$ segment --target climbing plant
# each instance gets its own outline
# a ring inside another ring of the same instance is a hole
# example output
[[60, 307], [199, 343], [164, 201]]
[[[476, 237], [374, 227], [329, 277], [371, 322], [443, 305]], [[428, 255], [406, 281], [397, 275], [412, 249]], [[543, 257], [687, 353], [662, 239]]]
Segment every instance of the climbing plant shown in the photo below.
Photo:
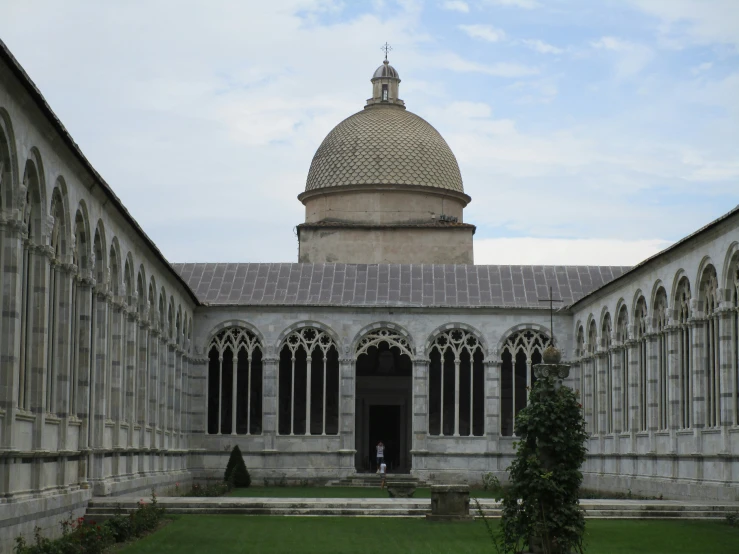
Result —
[[502, 551], [508, 554], [521, 552], [528, 542], [530, 551], [549, 554], [582, 553], [585, 524], [583, 509], [579, 506], [578, 493], [582, 480], [581, 466], [585, 459], [586, 452], [585, 441], [587, 437], [581, 405], [575, 392], [566, 386], [554, 387], [547, 378], [537, 380], [530, 391], [529, 404], [516, 416], [515, 433], [519, 439], [516, 445], [516, 457], [509, 468], [510, 486], [504, 495], [502, 519], [497, 543]]

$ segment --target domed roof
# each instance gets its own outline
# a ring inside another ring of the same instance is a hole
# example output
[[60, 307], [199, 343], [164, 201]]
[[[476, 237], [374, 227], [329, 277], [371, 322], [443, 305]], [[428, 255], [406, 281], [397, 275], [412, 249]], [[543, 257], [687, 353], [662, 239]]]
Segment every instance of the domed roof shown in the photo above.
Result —
[[450, 190], [463, 193], [462, 178], [456, 158], [446, 142], [436, 129], [423, 119], [399, 106], [378, 104], [369, 107], [349, 117], [337, 125], [325, 138], [313, 158], [306, 183], [306, 191], [335, 187], [372, 184], [418, 185]]
[[381, 78], [392, 78], [400, 80], [399, 75], [397, 71], [393, 66], [389, 65], [389, 61], [385, 60], [382, 65], [377, 68], [373, 75], [372, 79]]

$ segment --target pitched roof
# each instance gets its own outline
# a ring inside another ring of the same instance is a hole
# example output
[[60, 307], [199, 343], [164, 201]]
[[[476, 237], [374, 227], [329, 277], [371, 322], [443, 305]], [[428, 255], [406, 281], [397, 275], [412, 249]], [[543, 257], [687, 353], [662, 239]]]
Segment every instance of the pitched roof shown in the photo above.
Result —
[[562, 298], [565, 306], [624, 273], [629, 268], [622, 266], [532, 266], [392, 264], [222, 263], [172, 264], [202, 303], [212, 305], [266, 306], [358, 306], [437, 307], [505, 307], [546, 309], [547, 305], [539, 298], [548, 298], [550, 285], [555, 298]]

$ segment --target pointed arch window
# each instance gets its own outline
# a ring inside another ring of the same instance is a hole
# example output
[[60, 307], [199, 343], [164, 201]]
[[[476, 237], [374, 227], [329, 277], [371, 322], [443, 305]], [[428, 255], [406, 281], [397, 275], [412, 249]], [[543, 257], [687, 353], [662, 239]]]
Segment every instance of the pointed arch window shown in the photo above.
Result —
[[715, 268], [710, 264], [703, 272], [700, 287], [700, 294], [705, 318], [703, 324], [703, 337], [705, 348], [704, 357], [706, 361], [706, 368], [704, 380], [705, 386], [706, 426], [711, 427], [720, 425], [720, 368], [721, 362], [720, 349], [719, 317], [718, 313], [719, 301], [718, 281]]
[[325, 331], [312, 327], [304, 327], [290, 333], [283, 342], [280, 354], [278, 381], [279, 400], [278, 417], [278, 433], [282, 435], [338, 435], [339, 419], [339, 373], [338, 350], [332, 338]]
[[462, 329], [453, 329], [441, 333], [434, 341], [430, 351], [429, 380], [429, 435], [482, 436], [484, 431], [484, 354], [478, 339], [471, 333]]
[[647, 307], [645, 298], [642, 295], [637, 302], [634, 314], [634, 332], [637, 343], [637, 352], [638, 362], [637, 369], [638, 373], [637, 380], [637, 402], [638, 422], [637, 431], [648, 431], [647, 412], [647, 365], [648, 361], [647, 354], [647, 334], [648, 330]]
[[733, 423], [735, 426], [739, 425], [739, 253], [734, 257], [734, 268], [730, 273], [733, 279], [733, 283], [730, 283], [730, 293], [732, 297], [732, 305], [734, 311], [732, 321], [732, 333], [731, 346], [734, 381], [733, 402]]
[[669, 405], [668, 386], [669, 382], [668, 371], [668, 345], [666, 328], [667, 324], [667, 296], [664, 288], [660, 287], [655, 297], [653, 319], [657, 336], [656, 346], [657, 346], [657, 408], [657, 426], [658, 430], [667, 430], [669, 426]]
[[621, 344], [620, 357], [620, 395], [618, 403], [618, 409], [621, 415], [621, 427], [620, 431], [623, 433], [627, 432], [631, 429], [630, 420], [630, 401], [629, 392], [630, 388], [629, 373], [629, 366], [630, 362], [629, 349], [626, 344], [629, 339], [628, 326], [628, 314], [626, 306], [622, 306], [618, 314], [617, 327], [616, 335], [618, 340]]
[[209, 348], [208, 413], [208, 434], [254, 435], [262, 433], [262, 384], [263, 380], [262, 345], [258, 337], [250, 330], [240, 327], [230, 327], [219, 332], [211, 341]]
[[684, 277], [679, 281], [675, 301], [675, 310], [678, 329], [678, 374], [680, 391], [679, 396], [679, 411], [680, 415], [679, 422], [681, 428], [690, 428], [692, 421], [692, 405], [693, 387], [690, 373], [691, 363], [691, 335], [689, 326], [691, 293], [688, 279]]
[[510, 335], [504, 344], [501, 354], [501, 434], [505, 436], [513, 436], [515, 429], [515, 418], [519, 411], [526, 406], [528, 397], [528, 390], [536, 381], [533, 371], [533, 367], [542, 361], [542, 352], [550, 342], [550, 338], [545, 334], [539, 331], [529, 329], [516, 332]]
[[[604, 352], [604, 374], [603, 385], [605, 390], [602, 396], [602, 401], [604, 404], [601, 408], [605, 415], [604, 420], [605, 428], [602, 430], [607, 433], [613, 432], [613, 423], [614, 419], [613, 412], [613, 378], [612, 323], [610, 313], [606, 313], [603, 323], [602, 330], [602, 344]], [[599, 398], [599, 405], [601, 401]]]

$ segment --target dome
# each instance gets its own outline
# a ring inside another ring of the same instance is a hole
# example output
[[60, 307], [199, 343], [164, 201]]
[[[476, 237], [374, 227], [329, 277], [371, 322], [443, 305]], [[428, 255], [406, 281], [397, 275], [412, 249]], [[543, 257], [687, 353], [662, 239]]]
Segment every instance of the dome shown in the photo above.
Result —
[[373, 75], [372, 79], [383, 78], [392, 78], [400, 80], [399, 75], [397, 71], [393, 66], [389, 65], [389, 61], [385, 60], [382, 65], [377, 68]]
[[446, 142], [436, 129], [423, 119], [399, 106], [386, 104], [375, 104], [349, 117], [337, 125], [327, 136], [319, 147], [312, 161], [306, 184], [306, 192], [330, 187], [389, 184], [432, 187], [464, 193], [462, 179], [456, 158]]

